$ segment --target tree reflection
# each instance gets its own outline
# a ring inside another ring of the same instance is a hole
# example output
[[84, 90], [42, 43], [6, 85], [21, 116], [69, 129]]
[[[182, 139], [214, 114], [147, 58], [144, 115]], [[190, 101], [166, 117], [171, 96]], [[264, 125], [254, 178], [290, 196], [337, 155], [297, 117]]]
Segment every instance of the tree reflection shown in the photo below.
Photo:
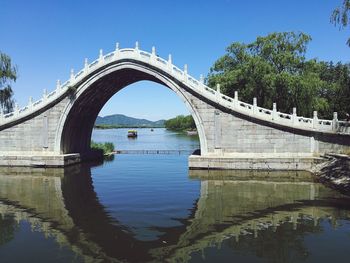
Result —
[[0, 213], [0, 246], [5, 245], [3, 244], [7, 243], [13, 239], [15, 235], [15, 233], [18, 229], [18, 225], [13, 216], [8, 214], [2, 215]]
[[320, 233], [323, 231], [320, 226], [314, 225], [313, 221], [307, 220], [301, 220], [298, 225], [298, 229], [294, 228], [292, 223], [284, 223], [276, 228], [270, 228], [259, 232], [259, 235], [255, 237], [252, 235], [247, 235], [240, 238], [239, 242], [237, 242], [232, 238], [228, 241], [231, 248], [244, 254], [254, 254], [259, 257], [266, 259], [270, 262], [299, 262], [307, 259], [309, 254], [308, 249], [304, 243], [305, 236], [311, 233]]

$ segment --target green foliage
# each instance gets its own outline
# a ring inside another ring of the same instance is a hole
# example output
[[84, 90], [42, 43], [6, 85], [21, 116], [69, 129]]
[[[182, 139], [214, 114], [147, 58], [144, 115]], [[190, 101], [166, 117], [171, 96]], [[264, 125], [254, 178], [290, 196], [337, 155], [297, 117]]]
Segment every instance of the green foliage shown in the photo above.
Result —
[[97, 143], [93, 141], [91, 141], [91, 148], [97, 150], [102, 150], [104, 155], [106, 155], [112, 153], [115, 149], [114, 144], [110, 142], [101, 143]]
[[15, 234], [19, 227], [17, 223], [13, 217], [11, 216], [6, 216], [6, 213], [5, 216], [0, 215], [0, 246], [5, 244], [9, 242], [14, 238]]
[[328, 104], [327, 105], [326, 111], [321, 114], [329, 118], [332, 116], [332, 112], [338, 112], [338, 114], [341, 118], [345, 118], [346, 113], [350, 113], [350, 64], [344, 64], [340, 63], [335, 64], [331, 62], [320, 62], [319, 65], [319, 72], [323, 85], [320, 90], [319, 99], [325, 101], [324, 104]]
[[[311, 116], [314, 110], [319, 111], [319, 117], [332, 117], [332, 111], [338, 111], [342, 115], [350, 110], [348, 95], [349, 91], [349, 66], [340, 64], [335, 65], [325, 62], [319, 62], [314, 59], [306, 60], [305, 56], [307, 45], [311, 40], [310, 36], [303, 33], [287, 32], [269, 34], [264, 37], [258, 37], [253, 43], [247, 44], [235, 42], [226, 49], [227, 53], [216, 61], [208, 75], [207, 82], [210, 87], [215, 87], [217, 83], [221, 84], [221, 91], [228, 96], [234, 97], [234, 91], [238, 91], [240, 100], [251, 102], [253, 97], [257, 98], [259, 106], [267, 108], [272, 108], [273, 101], [277, 103], [278, 110], [284, 112], [291, 112], [292, 108], [297, 107], [298, 115]], [[336, 98], [330, 95], [337, 93]]]
[[[341, 6], [334, 9], [331, 16], [331, 24], [332, 22], [335, 26], [339, 26], [340, 29], [342, 29], [346, 27], [346, 26], [350, 24], [350, 16], [349, 18], [350, 12], [350, 0], [343, 0], [343, 4]], [[347, 41], [347, 44], [350, 48], [350, 37]]]
[[182, 115], [180, 115], [166, 121], [165, 122], [165, 126], [167, 129], [179, 131], [189, 130], [193, 130], [196, 129], [195, 123], [192, 116], [190, 115], [186, 116]]
[[11, 81], [16, 81], [17, 77], [17, 71], [16, 67], [12, 65], [11, 60], [11, 58], [7, 55], [1, 52], [0, 53], [0, 110], [3, 110], [4, 113], [8, 113], [8, 112], [12, 111], [14, 103], [13, 98], [12, 100], [13, 92], [11, 86]]

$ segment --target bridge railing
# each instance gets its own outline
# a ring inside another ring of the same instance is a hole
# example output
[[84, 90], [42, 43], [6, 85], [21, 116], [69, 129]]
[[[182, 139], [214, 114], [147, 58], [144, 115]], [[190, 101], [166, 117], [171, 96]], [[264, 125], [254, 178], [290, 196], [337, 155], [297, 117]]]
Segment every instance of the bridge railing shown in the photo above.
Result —
[[238, 92], [235, 92], [234, 98], [222, 94], [219, 87], [215, 90], [205, 85], [201, 79], [200, 81], [188, 74], [187, 64], [183, 70], [174, 65], [173, 66], [171, 54], [167, 60], [157, 56], [154, 46], [151, 53], [139, 49], [138, 41], [135, 48], [131, 48], [119, 49], [119, 43], [116, 44], [116, 49], [108, 54], [104, 55], [101, 49], [98, 58], [90, 63], [85, 58], [84, 68], [79, 71], [75, 75], [73, 70], [71, 70], [70, 78], [62, 84], [58, 81], [55, 90], [47, 94], [45, 89], [42, 97], [34, 103], [30, 97], [28, 105], [22, 108], [16, 106], [13, 112], [6, 114], [0, 113], [0, 126], [9, 123], [33, 113], [51, 103], [65, 94], [70, 87], [73, 87], [84, 78], [99, 68], [115, 61], [126, 59], [131, 59], [143, 62], [158, 68], [166, 72], [181, 81], [195, 92], [227, 108], [242, 114], [258, 119], [275, 123], [279, 125], [291, 127], [299, 129], [316, 131], [330, 133], [343, 133], [350, 134], [349, 122], [341, 121], [337, 120], [337, 115], [335, 112], [333, 120], [328, 120], [318, 119], [316, 111], [313, 118], [309, 118], [297, 116], [295, 107], [293, 113], [289, 114], [277, 111], [277, 107], [275, 103], [272, 109], [268, 109], [257, 106], [257, 102], [255, 97], [252, 104], [238, 100]]

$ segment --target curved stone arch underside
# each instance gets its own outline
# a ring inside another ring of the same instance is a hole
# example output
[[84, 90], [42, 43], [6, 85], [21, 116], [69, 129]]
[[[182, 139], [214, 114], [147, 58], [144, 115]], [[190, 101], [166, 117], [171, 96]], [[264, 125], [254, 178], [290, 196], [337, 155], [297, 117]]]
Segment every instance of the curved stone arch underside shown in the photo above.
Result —
[[201, 116], [192, 102], [196, 97], [180, 82], [158, 68], [149, 66], [134, 60], [126, 60], [118, 63], [114, 63], [105, 67], [99, 69], [93, 73], [75, 87], [77, 91], [70, 99], [63, 111], [57, 128], [55, 143], [55, 151], [62, 154], [71, 153], [82, 153], [90, 151], [90, 145], [91, 135], [95, 121], [100, 111], [109, 99], [119, 91], [127, 86], [136, 82], [146, 80], [155, 82], [161, 84], [175, 92], [180, 99], [182, 100], [193, 117], [198, 131], [200, 143], [201, 153], [206, 155], [207, 151], [207, 142]]

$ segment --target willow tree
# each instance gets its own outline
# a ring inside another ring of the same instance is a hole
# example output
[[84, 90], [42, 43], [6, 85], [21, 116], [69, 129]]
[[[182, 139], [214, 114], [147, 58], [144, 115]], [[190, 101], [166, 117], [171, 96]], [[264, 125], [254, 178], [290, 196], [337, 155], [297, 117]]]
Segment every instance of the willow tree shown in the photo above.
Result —
[[224, 93], [232, 97], [235, 91], [239, 91], [239, 97], [244, 101], [251, 102], [254, 96], [258, 99], [258, 104], [263, 107], [271, 108], [274, 101], [282, 112], [291, 112], [293, 107], [297, 107], [298, 114], [306, 116], [312, 115], [312, 111], [327, 107], [323, 102], [317, 99], [319, 90], [324, 84], [317, 72], [318, 64], [316, 60], [306, 60], [305, 56], [307, 45], [312, 39], [309, 35], [299, 32], [277, 32], [258, 38], [253, 42], [248, 44], [236, 42], [233, 43], [226, 49], [227, 53], [216, 61], [210, 71], [208, 78], [208, 85], [214, 88], [217, 83], [220, 83]]
[[11, 58], [7, 55], [1, 52], [0, 53], [0, 111], [6, 113], [10, 112], [13, 108], [14, 103], [13, 96], [13, 91], [11, 85], [12, 82], [16, 81], [17, 77], [17, 71], [16, 66], [12, 65]]
[[[340, 29], [342, 29], [350, 25], [350, 16], [349, 18], [350, 12], [350, 0], [343, 0], [343, 4], [339, 7], [333, 10], [333, 12], [331, 16], [331, 21], [334, 25], [339, 26]], [[347, 43], [347, 44], [350, 48], [350, 38], [348, 38]]]

